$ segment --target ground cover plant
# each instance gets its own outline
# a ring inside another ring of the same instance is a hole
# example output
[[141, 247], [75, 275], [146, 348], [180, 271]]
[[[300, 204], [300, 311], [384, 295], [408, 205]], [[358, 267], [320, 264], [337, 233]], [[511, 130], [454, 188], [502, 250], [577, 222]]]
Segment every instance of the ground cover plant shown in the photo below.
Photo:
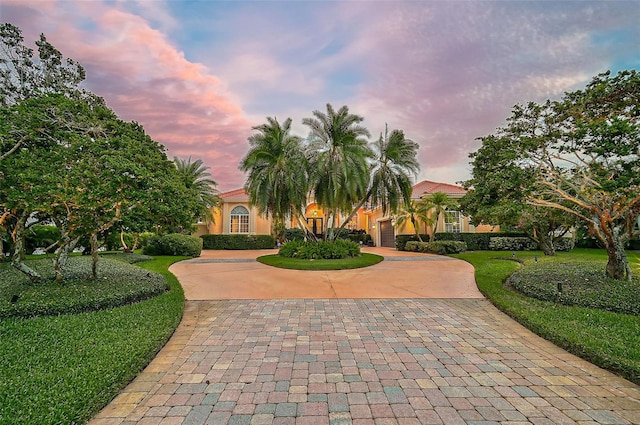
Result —
[[[13, 317], [28, 317], [86, 312], [116, 307], [150, 298], [166, 291], [168, 287], [163, 276], [157, 273], [152, 273], [123, 261], [117, 261], [117, 257], [103, 258], [98, 264], [98, 279], [91, 281], [91, 258], [84, 256], [76, 256], [69, 259], [66, 272], [68, 277], [64, 282], [56, 282], [50, 259], [44, 258], [25, 262], [43, 277], [43, 282], [34, 283], [24, 274], [6, 264], [0, 264], [0, 318]], [[137, 257], [131, 257], [131, 261], [136, 261]]]
[[[543, 257], [540, 251], [519, 252], [513, 257], [512, 253], [482, 252], [471, 252], [453, 255], [471, 263], [475, 268], [475, 278], [481, 292], [497, 307], [542, 337], [595, 364], [620, 375], [636, 383], [640, 383], [640, 316], [577, 306], [568, 306], [552, 301], [545, 301], [529, 297], [507, 287], [502, 283], [513, 273], [522, 267], [526, 268], [536, 263], [536, 257], [539, 262], [554, 265], [556, 269], [564, 267], [568, 264], [574, 269], [590, 263], [607, 261], [607, 253], [603, 250], [577, 249], [569, 253], [560, 253], [555, 257]], [[636, 252], [629, 252], [629, 262], [635, 274], [640, 272], [640, 255]], [[618, 300], [610, 300], [611, 304], [621, 301], [625, 295], [620, 292]], [[602, 278], [603, 288], [607, 288], [607, 280]]]
[[137, 303], [111, 309], [84, 313], [26, 318], [11, 317], [0, 320], [0, 423], [23, 424], [46, 423], [84, 423], [94, 415], [116, 395], [152, 359], [172, 334], [183, 315], [184, 295], [178, 281], [168, 270], [169, 265], [185, 257], [157, 257], [153, 260], [139, 264], [145, 271], [162, 274], [170, 290], [156, 297]]
[[382, 261], [384, 257], [374, 254], [364, 253], [357, 257], [338, 259], [322, 259], [314, 260], [284, 257], [276, 254], [258, 257], [257, 261], [267, 265], [286, 269], [307, 270], [340, 270], [367, 267], [378, 263]]

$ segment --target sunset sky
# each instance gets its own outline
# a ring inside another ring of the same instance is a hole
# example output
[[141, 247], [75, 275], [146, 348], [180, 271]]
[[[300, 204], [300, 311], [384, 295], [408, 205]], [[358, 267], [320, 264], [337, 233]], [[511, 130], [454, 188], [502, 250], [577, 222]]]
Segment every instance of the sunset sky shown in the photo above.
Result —
[[476, 138], [490, 133], [505, 120], [514, 104], [560, 97], [564, 92], [582, 88], [598, 72], [640, 68], [640, 1], [312, 1], [0, 0], [0, 21], [18, 25], [30, 46], [42, 32], [65, 56], [79, 61], [87, 70], [86, 87], [102, 97], [121, 118], [140, 122], [151, 136], [168, 148], [168, 155], [203, 159], [223, 192], [241, 187], [245, 180], [237, 165], [247, 150], [252, 126], [263, 123], [267, 116], [294, 120], [294, 132], [304, 138], [308, 133], [301, 120], [330, 103], [337, 108], [346, 104], [351, 112], [362, 116], [375, 139], [387, 123], [418, 143], [421, 171], [417, 178], [453, 183], [469, 178], [468, 154], [480, 147]]

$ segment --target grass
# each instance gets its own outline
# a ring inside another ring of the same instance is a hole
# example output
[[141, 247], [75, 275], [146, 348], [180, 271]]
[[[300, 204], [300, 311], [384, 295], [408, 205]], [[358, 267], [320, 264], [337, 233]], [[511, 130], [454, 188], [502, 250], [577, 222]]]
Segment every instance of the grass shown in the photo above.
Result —
[[362, 256], [343, 259], [320, 259], [312, 260], [283, 257], [276, 254], [258, 257], [257, 261], [267, 265], [286, 269], [307, 270], [339, 270], [352, 269], [366, 267], [376, 264], [382, 261], [383, 257], [375, 254], [363, 253]]
[[[580, 262], [600, 262], [603, 268], [606, 261], [606, 254], [601, 250], [576, 249], [570, 253], [559, 253], [557, 257], [543, 257], [540, 252], [519, 252], [516, 257], [522, 264], [515, 261], [509, 261], [511, 254], [504, 253], [499, 259], [500, 253], [483, 251], [452, 255], [474, 265], [476, 281], [480, 290], [498, 308], [542, 337], [571, 352], [595, 364], [640, 384], [640, 316], [612, 312], [598, 309], [564, 305], [528, 297], [505, 287], [503, 283], [507, 277], [524, 265], [524, 267], [535, 263], [534, 258], [538, 256], [540, 263], [555, 263], [557, 268], [561, 264]], [[631, 267], [636, 275], [640, 275], [640, 256], [630, 251], [629, 256]]]
[[75, 424], [86, 422], [102, 408], [150, 362], [172, 334], [181, 320], [184, 307], [184, 294], [176, 278], [167, 270], [171, 264], [186, 257], [157, 257], [152, 261], [141, 263], [140, 268], [163, 275], [170, 290], [161, 295], [141, 302], [107, 310], [65, 315], [27, 318], [8, 317], [0, 322], [0, 423], [24, 424], [45, 423]]

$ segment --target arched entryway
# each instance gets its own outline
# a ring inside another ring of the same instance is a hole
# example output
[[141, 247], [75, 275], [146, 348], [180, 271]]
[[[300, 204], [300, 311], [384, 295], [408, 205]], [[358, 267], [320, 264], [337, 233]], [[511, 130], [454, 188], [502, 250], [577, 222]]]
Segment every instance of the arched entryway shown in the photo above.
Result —
[[315, 203], [313, 203], [308, 205], [305, 211], [305, 219], [308, 230], [316, 236], [316, 237], [321, 238], [324, 236], [325, 226], [325, 219], [323, 210]]

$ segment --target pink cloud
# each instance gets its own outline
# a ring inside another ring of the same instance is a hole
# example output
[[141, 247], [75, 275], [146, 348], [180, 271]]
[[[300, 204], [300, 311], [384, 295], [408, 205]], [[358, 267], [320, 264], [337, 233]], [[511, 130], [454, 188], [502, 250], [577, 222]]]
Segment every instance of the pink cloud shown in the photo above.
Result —
[[239, 105], [233, 102], [225, 91], [225, 85], [203, 65], [188, 61], [183, 53], [161, 32], [155, 29], [144, 19], [115, 6], [97, 2], [58, 3], [59, 8], [49, 8], [47, 17], [41, 15], [27, 2], [11, 2], [11, 21], [22, 28], [26, 39], [31, 40], [45, 27], [48, 40], [68, 57], [75, 59], [85, 66], [88, 76], [86, 83], [90, 89], [107, 100], [108, 105], [125, 120], [134, 120], [142, 124], [150, 136], [166, 146], [169, 154], [203, 159], [223, 191], [244, 185], [244, 176], [236, 168], [248, 145], [246, 141], [252, 125]]

